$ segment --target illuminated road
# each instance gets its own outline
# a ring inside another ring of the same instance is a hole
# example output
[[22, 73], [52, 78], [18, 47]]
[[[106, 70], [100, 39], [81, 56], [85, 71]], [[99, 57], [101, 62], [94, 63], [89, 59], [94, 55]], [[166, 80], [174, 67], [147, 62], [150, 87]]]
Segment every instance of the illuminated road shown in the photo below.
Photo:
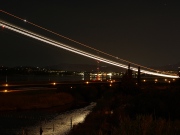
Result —
[[78, 123], [82, 123], [86, 117], [91, 111], [92, 109], [96, 104], [97, 103], [91, 103], [90, 105], [83, 108], [73, 110], [62, 113], [51, 111], [53, 112], [39, 111], [30, 111], [32, 110], [21, 112], [8, 112], [4, 114], [2, 112], [0, 115], [0, 123], [1, 127], [0, 128], [1, 134], [6, 135], [21, 135], [26, 133], [29, 135], [39, 135], [40, 127], [42, 127], [43, 131], [43, 135], [65, 135], [71, 130], [71, 126], [77, 125]]
[[[21, 34], [32, 38], [43, 42], [56, 47], [67, 50], [74, 53], [99, 61], [112, 65], [123, 68], [127, 69], [128, 67], [128, 66], [111, 60], [97, 56], [87, 52], [74, 48], [64, 44], [50, 39], [42, 36], [38, 34], [31, 32], [21, 28], [8, 23], [1, 20], [0, 21], [0, 26], [2, 27], [10, 30]], [[180, 77], [176, 75], [172, 75], [166, 74], [159, 72], [154, 72], [142, 69], [141, 72], [146, 74], [158, 76], [172, 78], [178, 78]], [[138, 68], [134, 67], [131, 67], [131, 70], [136, 71], [138, 71]]]

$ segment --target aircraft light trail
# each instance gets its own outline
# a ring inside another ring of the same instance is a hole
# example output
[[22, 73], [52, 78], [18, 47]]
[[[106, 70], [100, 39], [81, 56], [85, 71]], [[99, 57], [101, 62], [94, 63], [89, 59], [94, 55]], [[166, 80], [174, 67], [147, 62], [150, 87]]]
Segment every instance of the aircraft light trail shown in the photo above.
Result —
[[[55, 32], [43, 27], [31, 22], [17, 16], [2, 10], [0, 10], [1, 12], [5, 14], [15, 18], [19, 20], [23, 21], [31, 25], [41, 29], [45, 31], [53, 34], [63, 38], [70, 41], [78, 44], [82, 46], [86, 47], [90, 49], [106, 55], [111, 57], [117, 59], [117, 56], [114, 56], [108, 53], [104, 52], [92, 47], [77, 41], [67, 37]], [[154, 71], [157, 72], [159, 71], [151, 68], [150, 68], [134, 63], [121, 58], [118, 58], [118, 60], [131, 64], [135, 66], [139, 66], [148, 70]]]
[[[10, 30], [21, 34], [35, 39], [51, 45], [64, 49], [77, 54], [93, 59], [106, 63], [119, 67], [127, 69], [128, 67], [128, 66], [111, 60], [97, 56], [93, 54], [77, 49], [73, 47], [71, 47], [62, 43], [52, 40], [48, 38], [44, 37], [40, 35], [27, 30], [25, 30], [23, 29], [8, 23], [1, 20], [0, 21], [0, 26]], [[153, 75], [164, 77], [173, 78], [178, 78], [180, 77], [175, 75], [171, 75], [163, 74], [159, 73], [145, 70], [141, 70], [141, 74], [142, 73]], [[134, 67], [131, 67], [131, 70], [136, 71], [138, 71], [138, 69]]]

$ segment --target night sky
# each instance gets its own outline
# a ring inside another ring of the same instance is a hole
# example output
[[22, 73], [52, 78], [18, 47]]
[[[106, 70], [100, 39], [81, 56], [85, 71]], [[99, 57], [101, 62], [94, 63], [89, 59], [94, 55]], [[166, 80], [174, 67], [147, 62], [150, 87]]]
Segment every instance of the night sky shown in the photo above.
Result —
[[[90, 1], [68, 0], [25, 0], [0, 0], [0, 9], [20, 17], [65, 36], [118, 57], [146, 66], [155, 66], [180, 63], [180, 57], [179, 53], [180, 47], [180, 3], [174, 2], [170, 0], [154, 0], [156, 1], [148, 0], [141, 1], [131, 0], [125, 0], [121, 2]], [[96, 64], [96, 61], [81, 56], [49, 45], [1, 28], [0, 33], [0, 65], [7, 66], [45, 66], [54, 65], [62, 63], [87, 64]], [[29, 25], [14, 18], [11, 18], [0, 12], [0, 19], [9, 20], [14, 24], [27, 29], [31, 28]], [[50, 35], [55, 39], [67, 43], [63, 39]], [[46, 35], [45, 32], [38, 31], [36, 27], [31, 29]], [[80, 45], [78, 48], [83, 49]]]

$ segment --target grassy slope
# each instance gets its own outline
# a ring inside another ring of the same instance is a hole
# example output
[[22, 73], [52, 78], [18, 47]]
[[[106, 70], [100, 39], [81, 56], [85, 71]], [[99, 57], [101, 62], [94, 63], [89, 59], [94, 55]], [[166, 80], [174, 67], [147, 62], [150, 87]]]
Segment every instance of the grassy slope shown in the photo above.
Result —
[[73, 98], [70, 94], [64, 93], [57, 93], [54, 91], [30, 91], [26, 92], [14, 92], [0, 93], [0, 109], [1, 111], [23, 109], [32, 109], [43, 108], [47, 108], [56, 106], [60, 106], [70, 104], [73, 102]]

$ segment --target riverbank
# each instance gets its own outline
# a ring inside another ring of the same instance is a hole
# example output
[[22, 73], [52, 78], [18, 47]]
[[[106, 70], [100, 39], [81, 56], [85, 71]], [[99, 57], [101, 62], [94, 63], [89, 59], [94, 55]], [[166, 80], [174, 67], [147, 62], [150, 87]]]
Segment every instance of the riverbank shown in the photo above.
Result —
[[40, 91], [36, 90], [38, 91], [33, 91], [15, 92], [1, 92], [0, 95], [0, 111], [16, 111], [23, 110], [38, 109], [42, 109], [53, 108], [60, 109], [63, 111], [68, 109], [72, 107], [74, 99], [70, 94], [62, 92], [58, 93], [54, 90], [42, 91], [42, 90]]
[[51, 84], [47, 85], [45, 84], [37, 85], [39, 84], [29, 85], [13, 85], [3, 86], [0, 91], [0, 112], [4, 111], [10, 111], [31, 110], [36, 110], [40, 109], [53, 110], [65, 111], [82, 107], [89, 105], [89, 103], [96, 101], [102, 94], [106, 89], [106, 87], [109, 87], [109, 83], [95, 82], [89, 84], [80, 82], [73, 83], [71, 82], [72, 83]]

